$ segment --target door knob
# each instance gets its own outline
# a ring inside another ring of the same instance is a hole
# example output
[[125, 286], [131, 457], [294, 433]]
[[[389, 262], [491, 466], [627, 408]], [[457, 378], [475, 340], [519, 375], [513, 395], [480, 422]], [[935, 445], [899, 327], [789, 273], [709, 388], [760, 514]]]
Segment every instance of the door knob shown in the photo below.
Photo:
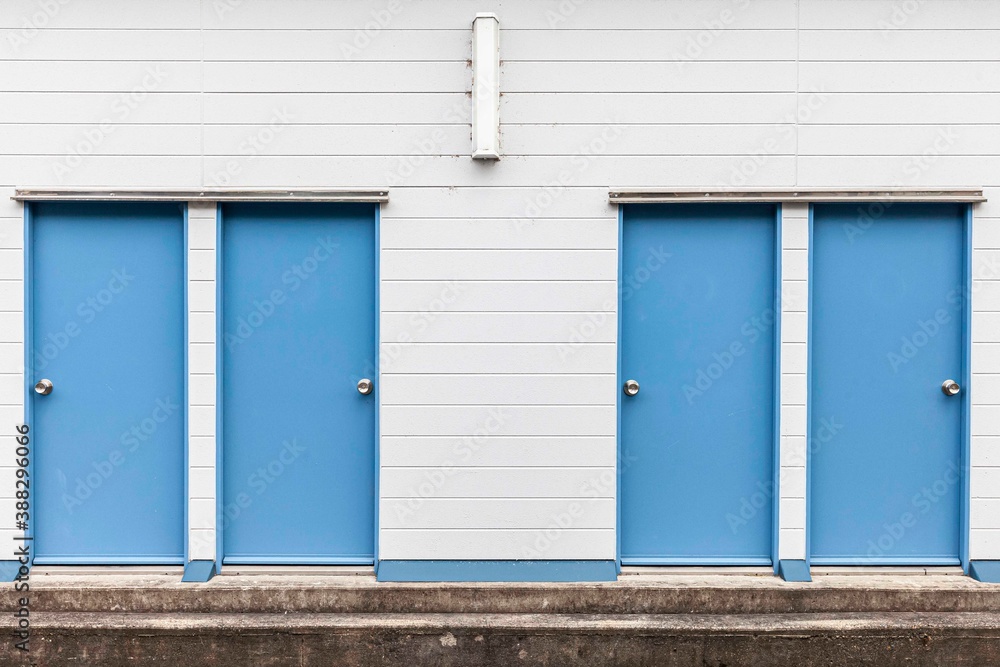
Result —
[[41, 395], [47, 395], [51, 393], [53, 389], [53, 384], [50, 380], [46, 379], [41, 379], [35, 384], [34, 388], [35, 392]]
[[625, 381], [623, 388], [623, 392], [628, 396], [634, 396], [638, 393], [640, 388], [638, 382], [632, 379]]
[[370, 379], [364, 378], [359, 380], [357, 384], [357, 389], [359, 393], [363, 395], [367, 395], [372, 393], [374, 387], [373, 383]]
[[952, 379], [948, 379], [943, 382], [941, 386], [942, 392], [947, 396], [954, 396], [960, 393], [961, 388], [959, 384]]

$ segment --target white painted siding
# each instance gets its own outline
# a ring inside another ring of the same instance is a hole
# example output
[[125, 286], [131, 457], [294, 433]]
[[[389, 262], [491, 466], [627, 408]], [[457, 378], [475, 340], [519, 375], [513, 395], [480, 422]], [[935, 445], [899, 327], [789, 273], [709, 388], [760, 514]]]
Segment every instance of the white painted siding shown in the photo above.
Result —
[[[1000, 256], [1000, 69], [1000, 3], [983, 0], [704, 0], [484, 0], [473, 7], [464, 0], [332, 0], [179, 0], [158, 4], [111, 0], [77, 3], [6, 0], [0, 13], [0, 387], [0, 420], [9, 426], [22, 418], [21, 207], [7, 200], [14, 185], [200, 187], [391, 187], [391, 201], [382, 209], [381, 558], [613, 558], [615, 547], [612, 485], [604, 484], [615, 464], [617, 212], [607, 201], [608, 187], [984, 185], [993, 201], [977, 210], [973, 402], [973, 558], [1000, 558], [1000, 334], [987, 313], [1000, 313], [1000, 278], [992, 265]], [[192, 207], [190, 236], [191, 558], [214, 555], [214, 263], [214, 212]], [[805, 302], [803, 208], [786, 207], [783, 233], [781, 557], [798, 558], [804, 553], [804, 469], [795, 463], [805, 435], [804, 309]], [[471, 19], [486, 10], [501, 19], [501, 162], [474, 164], [469, 157]], [[548, 523], [579, 503], [580, 515], [553, 537]], [[401, 502], [413, 513], [395, 516]]]
[[808, 298], [801, 298], [807, 291], [809, 242], [809, 206], [804, 204], [783, 204], [781, 214], [780, 364], [779, 471], [779, 559], [802, 560], [806, 558], [806, 511], [807, 410], [808, 380], [806, 373], [808, 358]]
[[216, 266], [217, 232], [216, 205], [191, 202], [188, 211], [188, 349], [188, 462], [188, 560], [214, 560], [216, 556], [217, 495], [216, 473], [216, 401], [217, 395], [216, 356], [217, 352], [216, 339]]

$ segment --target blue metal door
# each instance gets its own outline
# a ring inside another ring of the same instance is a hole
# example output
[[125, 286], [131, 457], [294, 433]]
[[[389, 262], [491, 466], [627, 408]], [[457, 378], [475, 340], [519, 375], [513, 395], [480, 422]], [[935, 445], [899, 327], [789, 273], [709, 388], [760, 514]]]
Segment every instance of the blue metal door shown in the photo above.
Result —
[[278, 203], [223, 206], [223, 437], [224, 563], [372, 564], [374, 557], [376, 394], [362, 395], [356, 386], [363, 376], [375, 381], [376, 328], [376, 277], [375, 208], [371, 205]]
[[956, 397], [945, 395], [941, 383], [950, 379], [964, 386], [963, 342], [965, 334], [965, 208], [959, 205], [898, 203], [889, 205], [815, 205], [813, 215], [812, 344], [810, 477], [811, 559], [814, 564], [959, 564], [962, 430], [965, 386]]
[[771, 564], [773, 488], [776, 207], [770, 205], [628, 205], [623, 212], [622, 272], [621, 377], [639, 382], [637, 395], [621, 395], [621, 555], [623, 564]]
[[184, 213], [178, 204], [114, 203], [43, 203], [30, 206], [30, 304], [31, 322], [29, 380], [51, 380], [52, 392], [44, 396], [32, 393], [33, 429], [35, 435], [33, 492], [36, 563], [159, 564], [184, 562], [184, 403]]

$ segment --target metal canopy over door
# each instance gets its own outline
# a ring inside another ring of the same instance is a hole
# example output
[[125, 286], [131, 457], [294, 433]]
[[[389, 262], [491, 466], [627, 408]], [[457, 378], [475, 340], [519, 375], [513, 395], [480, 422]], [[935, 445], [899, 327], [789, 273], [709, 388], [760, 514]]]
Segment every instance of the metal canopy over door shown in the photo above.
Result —
[[42, 383], [33, 395], [34, 471], [32, 490], [36, 564], [182, 564], [184, 555], [184, 403], [184, 212], [179, 204], [39, 203], [30, 207], [31, 321], [29, 380]]
[[952, 204], [875, 204], [816, 205], [813, 214], [812, 345], [810, 480], [811, 556], [813, 564], [959, 564], [960, 557], [963, 403], [966, 395], [963, 353], [965, 330], [965, 206]]
[[627, 205], [623, 210], [621, 372], [623, 380], [635, 380], [639, 387], [624, 385], [621, 400], [621, 556], [623, 564], [771, 564], [774, 426], [776, 206], [760, 204]]
[[376, 210], [372, 204], [249, 203], [223, 205], [223, 430], [223, 563], [284, 563], [369, 564], [374, 558], [376, 399], [371, 386], [358, 386], [362, 378], [374, 381], [376, 346]]

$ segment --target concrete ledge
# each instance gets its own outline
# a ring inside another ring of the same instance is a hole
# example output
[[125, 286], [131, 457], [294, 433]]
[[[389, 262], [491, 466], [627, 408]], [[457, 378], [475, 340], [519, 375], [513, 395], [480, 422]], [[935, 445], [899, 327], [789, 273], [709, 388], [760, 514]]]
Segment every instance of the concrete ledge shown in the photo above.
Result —
[[[980, 583], [962, 576], [819, 576], [810, 583], [785, 582], [774, 576], [730, 575], [646, 575], [622, 577], [617, 581], [597, 583], [379, 583], [371, 576], [311, 576], [302, 574], [218, 576], [205, 583], [182, 583], [179, 576], [157, 575], [44, 574], [35, 572], [31, 582], [31, 611], [36, 612], [103, 612], [109, 610], [132, 613], [436, 613], [727, 614], [890, 612], [1000, 612], [1000, 585]], [[0, 588], [0, 604], [14, 610], [17, 597], [13, 587]]]
[[[270, 667], [343, 664], [392, 667], [539, 664], [555, 667], [584, 664], [645, 665], [808, 666], [840, 664], [995, 664], [1000, 658], [1000, 613], [934, 613], [725, 615], [687, 614], [658, 615], [518, 614], [218, 614], [183, 614], [33, 613], [30, 661], [50, 667], [79, 664], [83, 655], [104, 667], [193, 664], [215, 667], [232, 667], [267, 663]], [[19, 664], [24, 658], [6, 641], [0, 649], [1, 664]]]

